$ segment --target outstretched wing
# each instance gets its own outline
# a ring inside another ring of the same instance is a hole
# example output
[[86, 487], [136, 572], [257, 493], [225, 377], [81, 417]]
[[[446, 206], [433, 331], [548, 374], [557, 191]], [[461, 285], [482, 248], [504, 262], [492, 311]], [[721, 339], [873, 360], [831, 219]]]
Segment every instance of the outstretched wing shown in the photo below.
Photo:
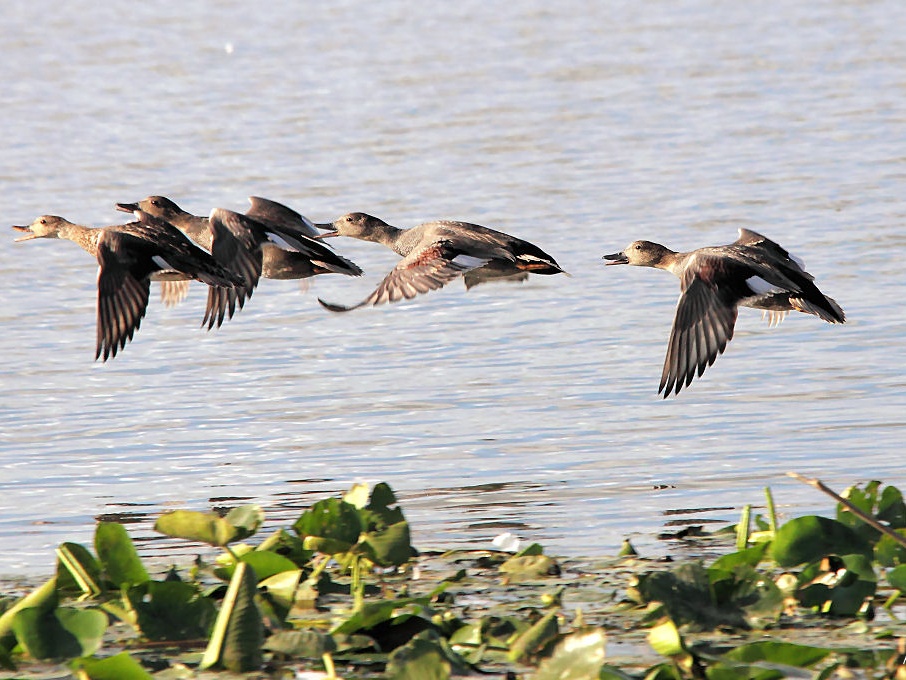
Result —
[[373, 293], [360, 303], [349, 307], [318, 300], [324, 307], [334, 312], [343, 312], [365, 306], [396, 302], [403, 299], [411, 299], [418, 295], [441, 288], [447, 283], [463, 273], [487, 264], [488, 259], [466, 255], [452, 247], [449, 241], [437, 241], [415, 251], [403, 258], [378, 286]]
[[737, 306], [720, 295], [719, 288], [699, 278], [692, 278], [679, 298], [658, 392], [663, 392], [665, 398], [673, 392], [678, 395], [682, 388], [690, 385], [697, 372], [700, 377], [708, 365], [713, 364], [717, 356], [724, 351], [728, 342], [732, 339], [737, 315]]
[[266, 239], [253, 221], [237, 212], [216, 208], [210, 213], [210, 228], [212, 232], [212, 255], [219, 264], [241, 277], [246, 285], [231, 288], [210, 286], [205, 314], [202, 324], [210, 330], [214, 325], [221, 326], [225, 318], [232, 318], [238, 304], [239, 310], [243, 307], [246, 299], [251, 297], [261, 275], [262, 267], [261, 243]]
[[102, 356], [104, 361], [115, 356], [133, 337], [146, 311], [150, 294], [150, 281], [148, 276], [137, 277], [130, 267], [134, 260], [127, 250], [126, 241], [129, 236], [108, 230], [99, 240], [97, 258], [99, 263], [98, 280], [96, 360]]

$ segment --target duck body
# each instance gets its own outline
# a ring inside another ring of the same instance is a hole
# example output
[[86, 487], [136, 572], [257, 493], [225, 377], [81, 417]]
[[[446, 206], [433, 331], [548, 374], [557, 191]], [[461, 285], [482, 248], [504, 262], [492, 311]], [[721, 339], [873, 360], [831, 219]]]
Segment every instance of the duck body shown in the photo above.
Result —
[[[362, 275], [362, 270], [352, 262], [336, 253], [327, 245], [313, 238], [311, 232], [318, 233], [311, 222], [286, 206], [262, 197], [250, 197], [251, 206], [248, 215], [220, 208], [213, 209], [208, 217], [196, 216], [184, 210], [167, 197], [149, 196], [136, 203], [118, 203], [117, 208], [125, 211], [141, 209], [174, 225], [196, 243], [210, 252], [220, 264], [239, 273], [247, 281], [245, 286], [221, 290], [209, 289], [208, 309], [212, 312], [202, 321], [210, 330], [235, 314], [252, 295], [261, 277], [279, 279], [300, 279], [331, 272], [354, 276]], [[185, 284], [163, 288], [162, 295], [174, 303], [186, 295]]]
[[613, 264], [626, 264], [664, 269], [673, 273], [680, 279], [681, 294], [678, 302], [659, 388], [665, 398], [672, 393], [677, 394], [717, 359], [732, 338], [739, 306], [766, 311], [773, 326], [792, 310], [814, 315], [829, 323], [845, 323], [845, 315], [841, 307], [831, 298], [824, 295], [814, 283], [814, 277], [804, 270], [803, 263], [773, 241], [751, 230], [740, 229], [740, 236], [734, 244], [702, 248], [688, 252], [675, 252], [661, 245], [647, 241], [635, 241], [621, 252], [603, 256]]
[[137, 221], [125, 224], [94, 228], [76, 224], [58, 216], [46, 215], [39, 217], [30, 226], [14, 226], [16, 230], [27, 234], [15, 240], [22, 241], [38, 238], [58, 238], [73, 241], [98, 259], [97, 341], [95, 358], [111, 359], [132, 339], [146, 313], [151, 280], [164, 281], [198, 280], [212, 287], [231, 289], [245, 284], [243, 279], [219, 265], [209, 254], [194, 244], [182, 233], [169, 224], [141, 211], [135, 211]]
[[395, 302], [437, 289], [460, 275], [477, 270], [490, 264], [495, 272], [503, 275], [518, 274], [522, 272], [548, 275], [565, 272], [550, 255], [528, 241], [479, 225], [457, 221], [434, 221], [408, 229], [400, 229], [364, 213], [350, 213], [331, 223], [317, 226], [327, 231], [324, 236], [345, 236], [383, 244], [396, 252], [403, 258], [371, 295], [358, 304], [348, 307], [319, 301], [331, 311], [347, 311], [364, 306]]

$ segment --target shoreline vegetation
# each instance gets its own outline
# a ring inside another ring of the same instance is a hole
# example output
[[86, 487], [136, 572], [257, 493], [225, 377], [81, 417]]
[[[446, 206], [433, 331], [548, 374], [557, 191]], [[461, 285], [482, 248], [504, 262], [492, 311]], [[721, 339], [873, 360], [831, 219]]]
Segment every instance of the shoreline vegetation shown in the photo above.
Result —
[[252, 505], [234, 507], [224, 515], [181, 510], [160, 515], [154, 527], [159, 533], [194, 543], [208, 557], [150, 574], [122, 523], [98, 522], [92, 547], [68, 542], [58, 546], [55, 575], [23, 597], [0, 597], [0, 678], [107, 680], [179, 680], [193, 678], [383, 678], [421, 680], [467, 677], [545, 680], [628, 679], [660, 680], [690, 678], [771, 680], [781, 678], [906, 678], [906, 512], [901, 491], [876, 481], [850, 487], [839, 496], [820, 482], [793, 475], [834, 499], [831, 516], [807, 515], [778, 524], [770, 489], [766, 489], [766, 515], [755, 515], [747, 505], [736, 525], [684, 539], [684, 552], [703, 559], [645, 559], [627, 540], [618, 556], [597, 559], [555, 558], [537, 544], [521, 547], [513, 537], [499, 537], [499, 550], [418, 551], [411, 545], [409, 524], [389, 485], [355, 485], [342, 498], [328, 497], [313, 504], [290, 526], [261, 537], [263, 510]]

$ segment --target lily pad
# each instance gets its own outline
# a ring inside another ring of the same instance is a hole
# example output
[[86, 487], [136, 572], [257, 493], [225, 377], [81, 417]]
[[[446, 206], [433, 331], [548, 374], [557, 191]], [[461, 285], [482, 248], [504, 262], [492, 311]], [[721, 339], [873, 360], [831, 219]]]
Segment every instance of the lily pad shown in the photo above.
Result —
[[20, 610], [13, 621], [12, 627], [18, 642], [33, 659], [63, 659], [90, 655], [99, 649], [108, 623], [107, 614], [95, 609], [80, 609], [69, 607], [58, 607], [50, 610], [39, 608], [29, 608]]
[[852, 616], [866, 612], [877, 587], [876, 578], [871, 561], [863, 555], [845, 555], [841, 556], [831, 556], [807, 566], [800, 574], [799, 585], [796, 595], [803, 606], [816, 608], [821, 613], [836, 616]]
[[80, 672], [79, 677], [88, 680], [153, 680], [153, 676], [141, 666], [142, 665], [126, 652], [122, 652], [103, 659], [87, 658], [79, 660], [77, 667]]
[[329, 554], [336, 554], [349, 551], [357, 542], [363, 529], [358, 509], [354, 505], [335, 498], [329, 498], [317, 502], [294, 523], [293, 528], [304, 540], [304, 547]]
[[570, 635], [564, 638], [556, 647], [552, 656], [541, 663], [537, 673], [533, 676], [533, 680], [598, 680], [605, 658], [606, 634], [601, 628], [589, 631]]
[[337, 645], [332, 636], [315, 630], [288, 630], [278, 632], [268, 638], [264, 644], [264, 649], [291, 657], [311, 659], [319, 659], [326, 653], [336, 652]]
[[447, 680], [453, 673], [466, 674], [469, 670], [468, 665], [450, 649], [446, 642], [430, 630], [416, 636], [405, 645], [398, 648], [390, 654], [384, 677], [390, 680]]
[[106, 572], [109, 579], [118, 587], [127, 587], [147, 582], [150, 578], [125, 528], [122, 524], [111, 522], [100, 522], [96, 528], [95, 537], [95, 548], [98, 556], [98, 560]]
[[178, 510], [163, 515], [157, 520], [154, 526], [155, 530], [168, 536], [206, 543], [213, 546], [222, 547], [235, 540], [239, 540], [239, 530], [225, 519], [214, 513], [204, 513], [196, 511]]
[[549, 576], [556, 576], [560, 574], [559, 566], [554, 558], [544, 555], [530, 554], [508, 558], [499, 568], [500, 573], [507, 575], [511, 580], [534, 579]]
[[136, 624], [144, 636], [150, 640], [182, 640], [207, 638], [217, 614], [215, 605], [211, 599], [203, 596], [196, 585], [177, 581], [150, 581], [126, 591], [126, 596], [136, 616]]
[[771, 547], [771, 556], [781, 567], [789, 567], [813, 562], [829, 555], [863, 554], [869, 561], [873, 555], [873, 550], [869, 543], [849, 527], [836, 520], [819, 516], [803, 516], [789, 521], [778, 529]]
[[[906, 528], [906, 504], [900, 491], [897, 487], [888, 485], [881, 489], [881, 481], [871, 481], [862, 488], [855, 486], [850, 487], [841, 494], [847, 500], [862, 511], [893, 529]], [[877, 541], [880, 534], [878, 530], [864, 522], [843, 505], [839, 504], [837, 508], [837, 520], [848, 526], [866, 540], [873, 542]]]

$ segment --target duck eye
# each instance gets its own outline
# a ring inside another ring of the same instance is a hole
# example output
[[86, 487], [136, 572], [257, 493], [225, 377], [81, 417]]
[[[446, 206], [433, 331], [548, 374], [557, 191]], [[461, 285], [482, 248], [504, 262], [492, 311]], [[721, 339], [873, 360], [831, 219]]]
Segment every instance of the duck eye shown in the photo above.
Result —
[[638, 243], [635, 247], [636, 250], [641, 250], [641, 245], [639, 244]]

